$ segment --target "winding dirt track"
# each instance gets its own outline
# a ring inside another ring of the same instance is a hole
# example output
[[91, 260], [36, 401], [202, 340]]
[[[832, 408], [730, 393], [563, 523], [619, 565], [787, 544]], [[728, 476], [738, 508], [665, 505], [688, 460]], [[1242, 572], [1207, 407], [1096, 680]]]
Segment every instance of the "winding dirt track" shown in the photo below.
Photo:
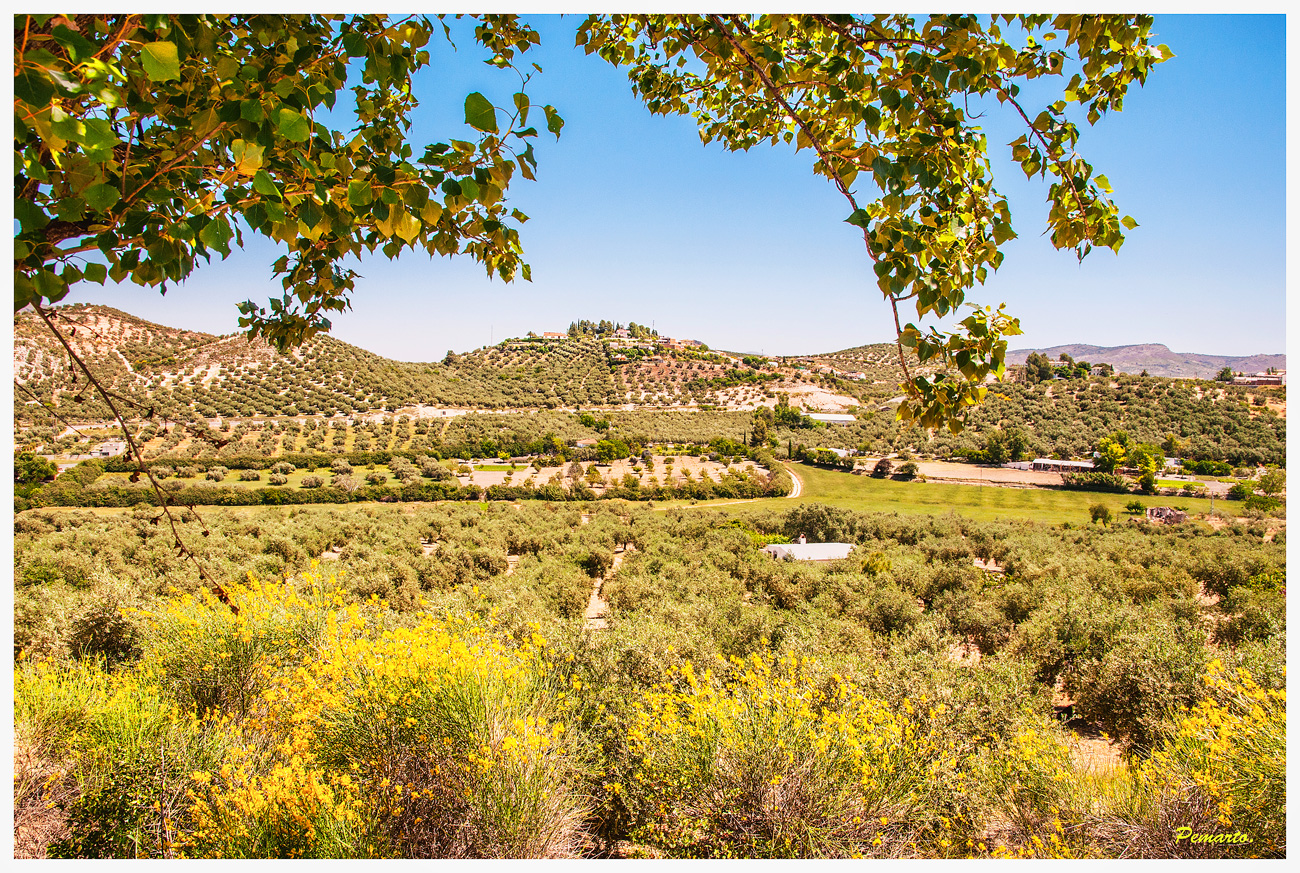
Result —
[[789, 465], [784, 465], [791, 476], [793, 481], [792, 491], [786, 497], [792, 499], [800, 496], [803, 489], [803, 484], [800, 478]]

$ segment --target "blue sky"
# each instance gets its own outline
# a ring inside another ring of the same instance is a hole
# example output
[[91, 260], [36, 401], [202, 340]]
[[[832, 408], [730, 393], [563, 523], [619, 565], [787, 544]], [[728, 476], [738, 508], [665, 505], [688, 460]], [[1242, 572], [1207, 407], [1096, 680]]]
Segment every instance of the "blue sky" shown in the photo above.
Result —
[[[892, 324], [856, 230], [843, 222], [849, 208], [827, 181], [811, 173], [811, 152], [764, 146], [737, 154], [701, 145], [691, 119], [653, 116], [632, 96], [623, 73], [573, 47], [576, 16], [528, 16], [544, 40], [528, 57], [545, 68], [529, 87], [534, 104], [553, 103], [567, 121], [561, 139], [538, 142], [539, 181], [513, 185], [510, 199], [532, 218], [522, 230], [534, 282], [489, 281], [474, 262], [408, 254], [392, 264], [381, 257], [363, 262], [352, 311], [334, 319], [333, 336], [395, 359], [429, 360], [535, 330], [562, 330], [577, 318], [654, 323], [663, 334], [698, 338], [718, 348], [779, 354], [825, 351], [893, 339]], [[1019, 238], [1007, 245], [1004, 266], [970, 297], [984, 304], [1006, 302], [1026, 330], [1012, 348], [1079, 342], [1100, 345], [1161, 342], [1176, 350], [1230, 355], [1283, 352], [1285, 293], [1285, 17], [1157, 15], [1154, 32], [1178, 57], [1154, 68], [1145, 87], [1130, 92], [1123, 111], [1084, 129], [1079, 149], [1114, 185], [1120, 209], [1140, 222], [1118, 255], [1096, 250], [1081, 264], [1043, 237], [1047, 184], [1025, 179], [1003, 145], [1019, 134], [1011, 118], [991, 110], [985, 118], [998, 188], [1009, 197]], [[269, 268], [277, 249], [259, 242], [226, 260], [208, 265], [165, 296], [130, 285], [84, 288], [67, 300], [105, 303], [164, 324], [223, 334], [237, 329], [235, 303], [278, 293]], [[478, 89], [506, 104], [513, 82], [481, 64], [473, 42], [458, 37], [459, 52], [436, 46], [412, 138], [417, 145], [461, 135], [464, 94]]]

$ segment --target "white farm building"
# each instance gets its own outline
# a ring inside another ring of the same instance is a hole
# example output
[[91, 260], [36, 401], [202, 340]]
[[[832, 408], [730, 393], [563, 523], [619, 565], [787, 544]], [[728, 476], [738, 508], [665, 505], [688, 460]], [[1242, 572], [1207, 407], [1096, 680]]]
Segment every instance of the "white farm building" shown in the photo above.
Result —
[[794, 543], [790, 544], [771, 544], [764, 546], [762, 550], [768, 553], [776, 560], [829, 561], [839, 560], [847, 557], [853, 548], [853, 544], [843, 543]]

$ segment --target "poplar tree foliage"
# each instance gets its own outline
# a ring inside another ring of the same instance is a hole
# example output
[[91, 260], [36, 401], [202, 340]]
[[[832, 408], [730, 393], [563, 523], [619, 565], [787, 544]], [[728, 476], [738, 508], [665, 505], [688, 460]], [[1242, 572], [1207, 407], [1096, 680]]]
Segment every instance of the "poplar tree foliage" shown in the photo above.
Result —
[[345, 311], [357, 273], [341, 265], [345, 258], [378, 251], [391, 258], [410, 248], [440, 255], [467, 254], [503, 280], [530, 273], [521, 256], [518, 226], [527, 219], [503, 197], [516, 171], [532, 179], [537, 116], [557, 138], [563, 121], [550, 105], [534, 113], [524, 86], [532, 73], [515, 68], [516, 57], [539, 41], [536, 33], [512, 16], [478, 15], [474, 37], [493, 66], [515, 70], [521, 86], [505, 111], [477, 92], [465, 97], [465, 120], [478, 136], [475, 141], [449, 139], [416, 152], [409, 140], [415, 74], [431, 62], [427, 43], [447, 26], [432, 18], [371, 15], [23, 15], [15, 17], [15, 308], [58, 302], [78, 282], [130, 281], [165, 291], [215, 254], [225, 258], [249, 231], [282, 243], [287, 251], [272, 266], [285, 292], [266, 306], [242, 303], [240, 325], [283, 350], [330, 326], [327, 313]]
[[[720, 142], [728, 150], [744, 150], [761, 143], [788, 143], [815, 151], [814, 172], [829, 179], [848, 201], [848, 222], [860, 228], [880, 290], [893, 307], [900, 361], [908, 369], [903, 347], [913, 349], [921, 362], [939, 361], [946, 371], [932, 377], [907, 373], [900, 418], [959, 432], [965, 411], [985, 397], [984, 378], [1005, 372], [1006, 337], [1020, 333], [1018, 321], [999, 308], [974, 306], [953, 332], [900, 323], [899, 304], [912, 303], [918, 319], [946, 317], [962, 309], [967, 293], [1003, 261], [1001, 246], [1014, 237], [1007, 200], [994, 189], [987, 141], [967, 103], [970, 97], [991, 97], [1023, 122], [1025, 132], [1008, 145], [1027, 177], [1050, 178], [1048, 229], [1053, 244], [1082, 258], [1096, 245], [1118, 250], [1134, 219], [1119, 216], [1108, 181], [1074, 150], [1080, 134], [1066, 110], [1078, 103], [1090, 124], [1121, 106], [1129, 86], [1143, 83], [1152, 66], [1173, 56], [1167, 47], [1148, 44], [1151, 16], [1009, 15], [984, 19], [967, 15], [688, 15], [614, 15], [588, 18], [578, 31], [578, 44], [627, 71], [633, 88], [653, 113], [690, 115], [697, 120], [703, 142]], [[1036, 111], [1020, 100], [1022, 82], [1047, 77], [1061, 79], [1060, 97]]]
[[[504, 199], [515, 172], [532, 179], [537, 118], [525, 90], [530, 75], [515, 62], [539, 37], [513, 15], [476, 15], [475, 39], [495, 66], [516, 71], [522, 86], [504, 110], [477, 92], [465, 97], [465, 119], [479, 137], [432, 144], [417, 155], [409, 141], [413, 75], [429, 64], [428, 42], [442, 26], [437, 19], [370, 15], [21, 15], [15, 17], [15, 307], [56, 303], [79, 281], [129, 280], [164, 290], [253, 231], [286, 246], [274, 267], [285, 293], [264, 306], [242, 303], [240, 325], [283, 350], [329, 327], [328, 314], [346, 310], [356, 276], [343, 259], [379, 251], [391, 258], [410, 248], [443, 255], [466, 254], [506, 281], [528, 274], [517, 229], [527, 218]], [[1025, 124], [1010, 150], [1027, 175], [1050, 178], [1048, 229], [1054, 244], [1084, 257], [1094, 245], [1118, 250], [1133, 219], [1119, 216], [1108, 182], [1074, 151], [1080, 133], [1066, 112], [1076, 102], [1093, 124], [1171, 52], [1149, 44], [1150, 16], [850, 16], [592, 15], [579, 28], [578, 44], [628, 71], [634, 90], [653, 112], [692, 114], [704, 139], [734, 150], [781, 142], [815, 150], [814, 172], [829, 178], [849, 203], [848, 222], [861, 229], [880, 290], [893, 306], [901, 363], [904, 347], [945, 368], [938, 376], [907, 373], [900, 417], [959, 432], [965, 412], [985, 396], [984, 377], [1004, 373], [1006, 337], [1019, 333], [1018, 321], [999, 308], [975, 307], [952, 332], [900, 323], [899, 303], [912, 303], [920, 322], [960, 312], [968, 292], [1002, 262], [1001, 245], [1015, 236], [1006, 200], [994, 190], [986, 139], [966, 106], [970, 96], [992, 96]], [[1061, 97], [1036, 112], [1019, 101], [1021, 81], [1059, 77]], [[336, 102], [346, 89], [355, 98], [350, 127], [338, 129]], [[558, 137], [564, 121], [545, 105], [544, 126]]]

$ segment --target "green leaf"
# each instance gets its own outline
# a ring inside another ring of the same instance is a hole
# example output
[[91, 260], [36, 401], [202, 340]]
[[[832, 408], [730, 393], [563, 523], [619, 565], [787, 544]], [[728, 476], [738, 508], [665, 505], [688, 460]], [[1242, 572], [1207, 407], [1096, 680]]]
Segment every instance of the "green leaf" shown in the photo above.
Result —
[[107, 268], [104, 264], [96, 263], [89, 263], [84, 270], [84, 280], [103, 285], [107, 277]]
[[108, 184], [100, 183], [89, 187], [82, 193], [82, 197], [90, 208], [101, 213], [105, 212], [118, 202], [120, 198], [120, 194], [117, 188]]
[[28, 68], [20, 71], [15, 75], [14, 92], [15, 97], [33, 107], [40, 108], [48, 105], [57, 91], [51, 83], [39, 70]]
[[565, 123], [553, 106], [546, 104], [543, 108], [547, 122], [547, 127], [548, 131], [554, 134], [558, 140], [562, 128]]
[[144, 45], [142, 49], [141, 59], [147, 76], [152, 81], [164, 81], [174, 79], [180, 79], [180, 65], [176, 45], [168, 41], [160, 41]]
[[293, 142], [305, 142], [310, 137], [311, 125], [308, 119], [291, 108], [281, 107], [278, 111], [278, 118], [277, 127], [281, 135]]
[[1131, 230], [1139, 226], [1137, 222], [1130, 216], [1125, 216], [1121, 221], [1121, 222], [1125, 228]]
[[224, 218], [216, 218], [205, 225], [199, 233], [199, 238], [203, 243], [224, 253], [229, 255], [228, 243], [234, 233]]
[[359, 33], [355, 31], [349, 31], [343, 35], [342, 40], [345, 49], [349, 57], [362, 57], [366, 55], [367, 51], [367, 44], [363, 36]]
[[870, 220], [870, 216], [867, 210], [862, 208], [857, 208], [844, 222], [863, 228], [867, 228]]
[[473, 92], [466, 97], [464, 106], [466, 123], [478, 130], [493, 133], [498, 131], [495, 106], [479, 92]]
[[373, 193], [369, 181], [358, 179], [354, 179], [349, 182], [348, 193], [348, 204], [354, 206], [364, 206], [370, 204], [373, 200]]
[[258, 193], [264, 196], [276, 199], [280, 199], [281, 195], [268, 173], [264, 170], [258, 170], [253, 179], [252, 184], [253, 189]]

